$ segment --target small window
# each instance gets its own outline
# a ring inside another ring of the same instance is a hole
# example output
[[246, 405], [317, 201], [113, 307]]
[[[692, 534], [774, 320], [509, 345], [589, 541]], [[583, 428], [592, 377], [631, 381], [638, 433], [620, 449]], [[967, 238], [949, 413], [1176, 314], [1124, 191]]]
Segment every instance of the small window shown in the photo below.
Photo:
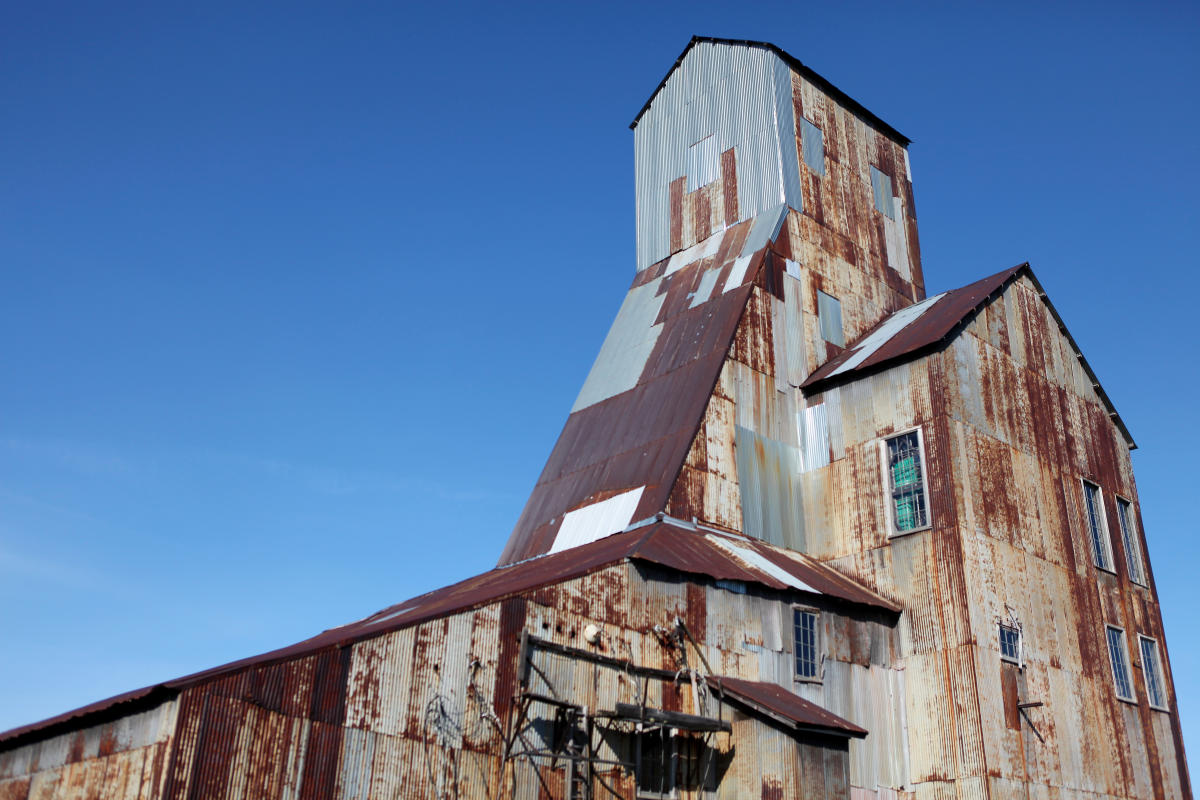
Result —
[[817, 293], [818, 307], [818, 315], [822, 339], [838, 346], [845, 346], [845, 341], [843, 332], [840, 300], [818, 289]]
[[893, 190], [891, 177], [875, 167], [871, 165], [870, 173], [875, 205], [878, 210], [890, 219], [895, 219]]
[[1124, 630], [1111, 626], [1106, 626], [1106, 636], [1116, 693], [1119, 698], [1129, 701], [1135, 701], [1130, 678], [1129, 663]]
[[812, 681], [820, 681], [820, 659], [818, 621], [819, 615], [815, 611], [796, 608], [794, 612], [794, 646], [795, 676], [797, 680]]
[[813, 172], [821, 176], [825, 175], [823, 136], [822, 130], [807, 119], [801, 118], [801, 143], [804, 161]]
[[1086, 517], [1095, 566], [1108, 571], [1113, 571], [1112, 561], [1108, 543], [1107, 529], [1104, 520], [1103, 504], [1100, 487], [1087, 481], [1083, 481]]
[[893, 534], [901, 534], [926, 528], [930, 526], [923, 466], [922, 440], [919, 429], [887, 439], [885, 443], [885, 452], [888, 486], [890, 493], [890, 514]]
[[716, 180], [719, 174], [719, 161], [718, 142], [715, 135], [710, 135], [689, 147], [687, 167], [687, 191], [691, 192]]
[[1167, 702], [1164, 679], [1156, 641], [1144, 636], [1139, 636], [1142, 666], [1147, 696], [1152, 707], [1162, 710], [1167, 710]]
[[1129, 501], [1116, 496], [1116, 503], [1123, 546], [1126, 556], [1129, 577], [1131, 581], [1144, 585], [1146, 581], [1137, 534], [1134, 532], [1132, 511]]
[[1021, 632], [1018, 627], [1001, 623], [999, 627], [999, 641], [1002, 660], [1021, 665]]

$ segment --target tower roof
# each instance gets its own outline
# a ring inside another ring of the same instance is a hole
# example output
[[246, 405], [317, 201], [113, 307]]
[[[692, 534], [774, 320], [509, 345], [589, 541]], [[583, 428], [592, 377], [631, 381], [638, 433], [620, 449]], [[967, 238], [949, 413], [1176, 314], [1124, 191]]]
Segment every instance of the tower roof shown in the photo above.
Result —
[[698, 36], [694, 35], [630, 124], [631, 129], [636, 128], [641, 118], [651, 106], [659, 93], [672, 75], [695, 46], [700, 43], [707, 43], [750, 47], [768, 50], [780, 58], [794, 70], [802, 75], [827, 94], [905, 146], [911, 143], [911, 140], [833, 84], [827, 79], [803, 63], [799, 59], [773, 44], [761, 41]]

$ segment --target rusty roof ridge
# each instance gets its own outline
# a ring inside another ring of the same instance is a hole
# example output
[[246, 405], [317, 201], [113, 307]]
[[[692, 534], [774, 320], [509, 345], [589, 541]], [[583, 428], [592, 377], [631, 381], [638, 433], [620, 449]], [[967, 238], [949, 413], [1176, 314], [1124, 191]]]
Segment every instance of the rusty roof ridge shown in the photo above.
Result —
[[[933, 297], [900, 308], [890, 313], [864, 334], [855, 342], [859, 346], [886, 325], [888, 321], [900, 313], [930, 300], [936, 300], [932, 307], [956, 294], [978, 284], [1003, 277], [1000, 283], [980, 299], [968, 310], [940, 337], [908, 352], [885, 359], [875, 364], [842, 372], [836, 369], [828, 374], [817, 377], [819, 373], [840, 360], [847, 360], [858, 351], [859, 347], [849, 347], [817, 368], [799, 387], [806, 395], [851, 382], [941, 349], [956, 337], [983, 307], [1004, 291], [1012, 280], [1024, 270], [1030, 270], [1029, 261], [993, 274], [956, 289], [944, 291]], [[918, 317], [896, 331], [890, 338], [894, 338], [919, 321], [922, 317]]]
[[899, 140], [906, 147], [913, 142], [910, 139], [823, 76], [780, 47], [768, 42], [758, 40], [725, 38], [694, 35], [656, 87], [630, 124], [630, 129], [635, 129], [642, 116], [646, 113], [661, 90], [695, 45], [702, 43], [733, 45], [765, 49], [775, 54], [791, 67], [847, 106], [851, 110]]

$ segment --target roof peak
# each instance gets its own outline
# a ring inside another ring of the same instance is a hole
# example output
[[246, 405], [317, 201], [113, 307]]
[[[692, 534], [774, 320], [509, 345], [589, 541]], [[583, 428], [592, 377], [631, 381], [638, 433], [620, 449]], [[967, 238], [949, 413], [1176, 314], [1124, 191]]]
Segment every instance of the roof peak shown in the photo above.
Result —
[[911, 140], [820, 74], [783, 49], [769, 42], [746, 39], [735, 39], [694, 35], [629, 125], [633, 130], [672, 75], [696, 45], [701, 43], [758, 48], [770, 51], [829, 95], [905, 146], [911, 144]]

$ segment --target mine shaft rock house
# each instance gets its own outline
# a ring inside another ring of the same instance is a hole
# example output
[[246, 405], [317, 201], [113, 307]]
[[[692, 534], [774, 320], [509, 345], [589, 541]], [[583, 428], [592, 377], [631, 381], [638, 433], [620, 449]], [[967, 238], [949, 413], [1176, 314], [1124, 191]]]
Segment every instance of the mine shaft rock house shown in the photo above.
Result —
[[1174, 690], [1130, 459], [1131, 436], [1027, 263], [963, 287], [926, 296], [906, 138], [798, 60], [769, 43], [695, 38], [633, 121], [636, 154], [637, 264], [633, 282], [496, 568], [293, 646], [129, 693], [0, 735], [0, 800], [67, 798], [855, 798], [1142, 798], [1191, 796]]

